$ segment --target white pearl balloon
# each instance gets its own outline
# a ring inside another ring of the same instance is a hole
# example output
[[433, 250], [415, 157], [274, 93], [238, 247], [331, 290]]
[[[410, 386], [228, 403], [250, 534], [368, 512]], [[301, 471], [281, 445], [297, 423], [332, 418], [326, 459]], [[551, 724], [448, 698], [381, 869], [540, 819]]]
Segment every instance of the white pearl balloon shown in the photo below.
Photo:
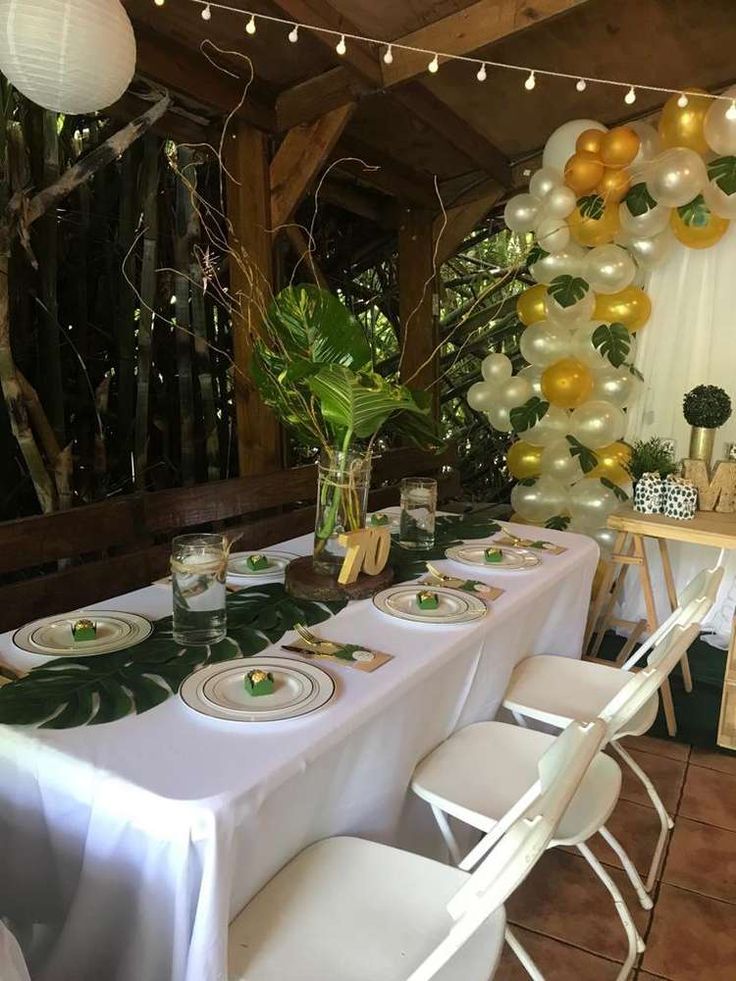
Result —
[[570, 336], [568, 330], [561, 326], [552, 324], [547, 321], [540, 321], [530, 326], [525, 328], [521, 335], [519, 346], [523, 357], [532, 365], [543, 366], [549, 365], [563, 357], [568, 353]]
[[554, 254], [561, 252], [565, 249], [570, 241], [570, 232], [568, 224], [564, 218], [542, 217], [537, 223], [535, 231], [537, 240], [542, 249], [549, 253]]
[[547, 311], [549, 320], [553, 323], [571, 329], [588, 320], [592, 317], [595, 305], [595, 296], [592, 289], [588, 289], [584, 296], [577, 302], [567, 307], [561, 306], [554, 297], [547, 293]]
[[580, 326], [572, 333], [570, 340], [569, 355], [594, 370], [601, 370], [610, 363], [593, 344], [592, 335], [599, 326], [599, 322], [590, 322]]
[[543, 152], [543, 166], [564, 172], [565, 165], [575, 151], [575, 145], [578, 138], [585, 130], [592, 129], [603, 132], [607, 131], [606, 127], [596, 120], [586, 119], [569, 120], [557, 128], [548, 139]]
[[615, 494], [597, 479], [587, 479], [579, 482], [572, 487], [569, 492], [569, 509], [571, 517], [577, 521], [588, 524], [603, 525], [610, 514], [616, 510], [618, 502]]
[[485, 381], [497, 384], [510, 378], [513, 372], [513, 368], [512, 363], [508, 357], [501, 353], [491, 353], [484, 358], [481, 364], [481, 370], [482, 376]]
[[559, 275], [579, 275], [581, 267], [581, 262], [586, 252], [584, 248], [571, 241], [565, 249], [555, 254], [545, 256], [532, 265], [530, 269], [531, 275], [537, 283], [548, 285]]
[[497, 430], [503, 432], [511, 432], [513, 427], [510, 420], [509, 409], [498, 404], [494, 404], [486, 413], [487, 418], [492, 427]]
[[519, 194], [510, 199], [507, 203], [504, 210], [504, 220], [507, 226], [512, 232], [525, 233], [532, 231], [540, 210], [539, 202], [529, 194]]
[[496, 386], [486, 381], [482, 381], [474, 384], [468, 389], [467, 398], [468, 405], [474, 410], [487, 413], [497, 400], [496, 396], [497, 392]]
[[601, 550], [602, 555], [607, 556], [612, 552], [619, 532], [604, 526], [591, 530], [589, 533], [592, 538], [596, 540]]
[[497, 404], [510, 410], [527, 402], [533, 396], [533, 389], [531, 383], [525, 378], [519, 374], [508, 379], [504, 382], [502, 382], [497, 390]]
[[525, 441], [535, 446], [545, 446], [558, 441], [569, 432], [570, 420], [569, 414], [564, 410], [551, 404], [544, 417], [533, 427], [519, 434]]
[[517, 484], [511, 491], [511, 504], [515, 511], [528, 521], [537, 524], [542, 524], [551, 517], [561, 513], [566, 509], [568, 497], [566, 488], [559, 482], [550, 477], [542, 476], [531, 485]]
[[592, 400], [606, 401], [621, 407], [631, 405], [639, 394], [641, 383], [625, 364], [615, 369], [609, 362], [609, 366], [593, 373], [594, 383], [590, 396]]
[[[728, 114], [732, 102], [714, 99], [705, 117], [703, 131], [707, 143], [716, 154], [724, 156], [736, 154], [736, 119], [729, 119]], [[724, 91], [723, 95], [730, 100], [736, 100], [736, 85]]]
[[550, 167], [542, 167], [535, 172], [531, 177], [529, 183], [529, 193], [534, 197], [541, 201], [555, 188], [563, 185], [563, 175], [561, 171]]
[[627, 235], [618, 235], [616, 239], [617, 243], [623, 246], [635, 260], [640, 269], [648, 271], [660, 265], [669, 253], [676, 240], [672, 230], [669, 226], [652, 238], [642, 237], [635, 237]]
[[671, 209], [660, 204], [641, 215], [637, 216], [632, 215], [627, 205], [624, 201], [619, 207], [619, 217], [621, 229], [632, 236], [643, 238], [656, 236], [669, 225]]
[[716, 183], [711, 181], [706, 184], [703, 191], [703, 195], [706, 203], [713, 213], [720, 216], [731, 220], [736, 218], [736, 193], [729, 195], [722, 191]]
[[554, 188], [542, 199], [542, 206], [544, 213], [548, 216], [558, 218], [567, 218], [574, 210], [577, 202], [575, 193], [568, 187], [564, 185]]
[[532, 387], [532, 395], [542, 398], [541, 382], [541, 378], [544, 368], [541, 366], [530, 364], [525, 367], [519, 372], [519, 376], [527, 379]]
[[554, 441], [543, 448], [540, 460], [541, 474], [553, 477], [564, 484], [570, 484], [584, 476], [578, 457], [572, 455], [570, 443], [565, 438]]
[[591, 249], [585, 261], [584, 277], [595, 292], [603, 294], [611, 294], [619, 292], [629, 286], [633, 280], [636, 270], [634, 262], [624, 248], [611, 243]]
[[653, 161], [646, 183], [648, 191], [657, 202], [671, 208], [679, 207], [686, 204], [698, 195], [707, 182], [707, 174], [704, 160], [694, 151], [685, 147], [675, 147], [666, 150]]
[[632, 129], [640, 138], [640, 145], [637, 154], [632, 163], [631, 167], [635, 169], [654, 158], [660, 153], [662, 148], [661, 139], [657, 130], [650, 124], [637, 120], [626, 124], [628, 128]]
[[594, 400], [585, 403], [574, 410], [570, 419], [571, 433], [577, 440], [590, 449], [597, 449], [617, 441], [623, 437], [626, 427], [626, 417], [621, 408], [606, 401]]

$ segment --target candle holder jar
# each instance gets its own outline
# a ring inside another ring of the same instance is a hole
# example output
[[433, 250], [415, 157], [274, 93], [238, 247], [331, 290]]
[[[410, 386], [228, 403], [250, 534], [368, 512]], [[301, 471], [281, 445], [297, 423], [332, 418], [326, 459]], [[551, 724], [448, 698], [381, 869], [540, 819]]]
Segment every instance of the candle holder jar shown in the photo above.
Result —
[[176, 537], [172, 543], [171, 569], [173, 600], [173, 639], [183, 646], [215, 645], [226, 637], [226, 573], [229, 553], [224, 536], [216, 534], [193, 534]]
[[429, 549], [434, 546], [437, 499], [437, 481], [429, 478], [404, 478], [401, 482], [401, 503], [399, 541], [400, 546], [407, 549]]

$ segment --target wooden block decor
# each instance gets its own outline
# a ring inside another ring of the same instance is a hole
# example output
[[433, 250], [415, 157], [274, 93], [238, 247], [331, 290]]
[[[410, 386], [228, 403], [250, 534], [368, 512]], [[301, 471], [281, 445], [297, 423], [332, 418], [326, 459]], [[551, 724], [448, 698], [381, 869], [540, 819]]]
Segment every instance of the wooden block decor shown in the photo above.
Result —
[[343, 585], [356, 582], [361, 572], [371, 576], [378, 575], [386, 566], [390, 550], [390, 527], [371, 527], [339, 535], [338, 542], [348, 550], [337, 581]]
[[718, 461], [712, 475], [706, 462], [701, 460], [685, 460], [683, 466], [683, 476], [694, 484], [698, 492], [698, 509], [702, 511], [715, 511], [721, 513], [733, 513], [736, 509], [736, 461]]

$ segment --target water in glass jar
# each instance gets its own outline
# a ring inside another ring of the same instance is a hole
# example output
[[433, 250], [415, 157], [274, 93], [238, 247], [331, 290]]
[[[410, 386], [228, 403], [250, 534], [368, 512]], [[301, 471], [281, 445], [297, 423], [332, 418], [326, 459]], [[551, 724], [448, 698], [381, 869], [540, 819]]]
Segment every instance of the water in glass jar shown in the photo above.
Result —
[[437, 492], [436, 480], [412, 478], [403, 480], [401, 486], [401, 503], [399, 541], [401, 547], [409, 549], [428, 549], [433, 547], [435, 539], [435, 527]]
[[223, 537], [219, 535], [188, 535], [175, 538], [172, 547], [173, 635], [176, 642], [185, 646], [208, 645], [217, 643], [226, 636], [226, 577], [227, 553]]

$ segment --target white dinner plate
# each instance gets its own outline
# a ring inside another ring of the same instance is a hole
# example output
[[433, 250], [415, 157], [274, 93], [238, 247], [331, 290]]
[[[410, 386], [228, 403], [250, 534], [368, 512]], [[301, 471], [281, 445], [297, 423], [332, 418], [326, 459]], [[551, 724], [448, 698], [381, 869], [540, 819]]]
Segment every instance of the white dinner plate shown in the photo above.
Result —
[[[335, 684], [331, 676], [316, 665], [278, 656], [256, 656], [205, 666], [186, 678], [180, 690], [180, 696], [188, 707], [204, 715], [221, 720], [252, 723], [291, 719], [315, 712], [334, 696]], [[246, 691], [244, 681], [246, 674], [253, 670], [263, 670], [271, 673], [274, 678], [274, 690], [272, 694], [255, 696]]]
[[[255, 578], [278, 577], [282, 576], [290, 562], [299, 557], [293, 553], [269, 550], [260, 552], [253, 550], [246, 552], [233, 554], [229, 557], [227, 575], [234, 578]], [[263, 570], [252, 570], [246, 565], [248, 557], [255, 554], [264, 555], [269, 561], [269, 567]]]
[[[113, 611], [90, 611], [81, 610], [55, 617], [49, 617], [26, 624], [17, 630], [13, 636], [15, 645], [26, 652], [60, 657], [75, 657], [116, 652], [138, 644], [149, 636], [154, 628], [152, 622], [145, 617], [132, 613]], [[72, 626], [80, 619], [91, 619], [97, 626], [96, 639], [88, 641], [74, 641], [72, 633]]]
[[[447, 558], [465, 565], [484, 568], [488, 571], [524, 571], [538, 566], [541, 562], [537, 556], [523, 549], [485, 544], [466, 544], [448, 547], [445, 554]], [[502, 554], [501, 562], [487, 563], [484, 557], [485, 549], [489, 547], [498, 548]]]
[[457, 624], [467, 623], [485, 616], [488, 612], [486, 604], [480, 599], [472, 594], [444, 587], [432, 587], [431, 591], [437, 593], [439, 600], [439, 606], [433, 610], [421, 610], [417, 604], [417, 594], [427, 589], [416, 583], [388, 588], [375, 595], [372, 602], [380, 612], [400, 619], [418, 623]]

